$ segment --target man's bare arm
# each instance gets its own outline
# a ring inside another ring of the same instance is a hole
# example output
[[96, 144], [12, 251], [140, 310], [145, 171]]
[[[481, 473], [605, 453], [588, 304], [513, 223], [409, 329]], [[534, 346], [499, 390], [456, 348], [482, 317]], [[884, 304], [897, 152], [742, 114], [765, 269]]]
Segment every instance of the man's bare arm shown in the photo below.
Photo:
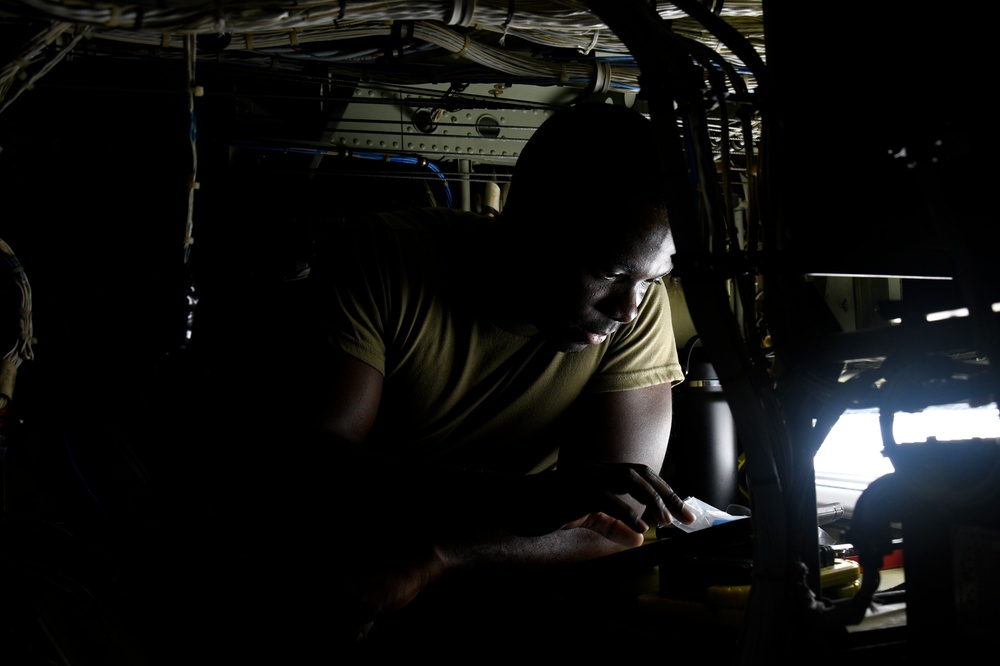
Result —
[[324, 413], [318, 424], [325, 443], [337, 447], [337, 468], [330, 480], [334, 489], [333, 525], [344, 537], [344, 543], [358, 555], [359, 570], [352, 572], [348, 595], [356, 600], [348, 611], [361, 636], [374, 620], [409, 603], [428, 584], [450, 572], [579, 562], [640, 544], [647, 525], [642, 519], [643, 511], [660, 521], [669, 521], [670, 511], [683, 511], [681, 501], [655, 473], [662, 460], [669, 431], [669, 386], [589, 396], [582, 400], [572, 429], [576, 434], [562, 451], [558, 470], [524, 477], [400, 465], [365, 454], [363, 445], [377, 416], [383, 377], [371, 367], [346, 355], [338, 358]]
[[427, 521], [428, 529], [467, 530], [475, 526], [496, 527], [520, 536], [541, 536], [576, 524], [604, 534], [620, 546], [641, 543], [641, 535], [648, 526], [641, 521], [644, 507], [655, 519], [669, 521], [670, 512], [684, 511], [679, 497], [656, 475], [665, 453], [670, 421], [670, 386], [664, 385], [629, 391], [583, 396], [567, 423], [566, 443], [561, 447], [559, 471], [524, 477], [410, 464], [404, 466], [368, 454], [363, 446], [378, 413], [383, 381], [380, 372], [345, 354], [337, 356], [319, 428], [338, 451], [339, 477], [348, 502], [352, 493], [377, 501], [372, 508], [405, 521]]

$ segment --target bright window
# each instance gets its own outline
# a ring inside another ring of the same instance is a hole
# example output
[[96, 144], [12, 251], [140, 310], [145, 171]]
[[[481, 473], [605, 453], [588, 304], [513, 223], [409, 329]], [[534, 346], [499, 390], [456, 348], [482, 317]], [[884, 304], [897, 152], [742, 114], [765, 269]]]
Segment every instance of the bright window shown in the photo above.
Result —
[[[871, 481], [894, 470], [891, 462], [882, 455], [883, 446], [877, 409], [847, 410], [837, 422], [820, 448], [814, 460], [817, 485], [817, 501], [822, 504], [840, 501], [848, 518], [852, 514], [855, 500]], [[898, 444], [921, 443], [932, 437], [940, 441], [954, 441], [981, 438], [1000, 438], [1000, 414], [995, 402], [986, 406], [973, 407], [963, 404], [928, 407], [920, 413], [899, 412], [895, 416], [893, 426], [894, 438]]]

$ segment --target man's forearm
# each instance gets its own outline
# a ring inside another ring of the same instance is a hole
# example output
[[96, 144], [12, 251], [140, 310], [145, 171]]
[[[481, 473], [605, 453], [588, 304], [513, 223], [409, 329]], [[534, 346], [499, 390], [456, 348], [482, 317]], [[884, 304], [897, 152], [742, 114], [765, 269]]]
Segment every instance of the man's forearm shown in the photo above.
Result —
[[499, 531], [485, 531], [465, 536], [460, 539], [438, 541], [437, 551], [442, 560], [444, 572], [461, 571], [471, 571], [494, 568], [540, 567], [550, 565], [580, 562], [621, 551], [623, 547], [591, 530], [583, 528], [571, 528], [536, 537], [522, 537]]

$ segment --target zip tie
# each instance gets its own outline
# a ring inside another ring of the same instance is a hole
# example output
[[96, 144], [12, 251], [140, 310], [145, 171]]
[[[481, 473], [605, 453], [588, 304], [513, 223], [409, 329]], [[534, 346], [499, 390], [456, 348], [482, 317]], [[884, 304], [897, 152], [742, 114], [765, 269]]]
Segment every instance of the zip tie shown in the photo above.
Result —
[[595, 61], [595, 77], [592, 92], [603, 94], [608, 92], [610, 85], [612, 76], [612, 72], [610, 63], [599, 61]]
[[569, 82], [568, 77], [567, 68], [565, 63], [560, 63], [560, 70], [559, 83], [563, 86], [567, 86]]
[[457, 25], [463, 27], [467, 27], [473, 23], [473, 18], [476, 8], [476, 0], [454, 0], [450, 18], [446, 22], [447, 25]]
[[253, 50], [253, 35], [248, 33], [245, 37], [245, 46], [247, 50]]
[[110, 9], [111, 13], [110, 17], [106, 24], [105, 23], [106, 27], [112, 27], [110, 28], [118, 27], [119, 21], [121, 17], [121, 7], [115, 4], [112, 4]]
[[163, 34], [161, 37], [161, 47], [165, 48], [169, 48], [170, 44], [170, 38], [168, 34]]
[[464, 38], [464, 44], [461, 50], [452, 54], [453, 59], [459, 59], [464, 57], [467, 53], [470, 46], [471, 41], [469, 36], [467, 33]]
[[293, 29], [289, 34], [289, 39], [291, 46], [296, 47], [300, 44], [299, 43], [297, 35], [297, 31]]

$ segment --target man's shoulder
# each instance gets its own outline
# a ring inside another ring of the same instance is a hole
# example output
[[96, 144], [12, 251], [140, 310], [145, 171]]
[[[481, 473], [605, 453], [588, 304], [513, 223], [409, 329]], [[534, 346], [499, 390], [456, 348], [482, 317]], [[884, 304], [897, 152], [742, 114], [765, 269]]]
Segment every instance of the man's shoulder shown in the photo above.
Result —
[[483, 229], [490, 218], [471, 212], [446, 208], [418, 208], [414, 209], [373, 212], [353, 215], [317, 235], [314, 246], [317, 261], [325, 262], [368, 263], [375, 257], [382, 257], [389, 261], [413, 261], [418, 257], [449, 252], [449, 247], [459, 252]]

